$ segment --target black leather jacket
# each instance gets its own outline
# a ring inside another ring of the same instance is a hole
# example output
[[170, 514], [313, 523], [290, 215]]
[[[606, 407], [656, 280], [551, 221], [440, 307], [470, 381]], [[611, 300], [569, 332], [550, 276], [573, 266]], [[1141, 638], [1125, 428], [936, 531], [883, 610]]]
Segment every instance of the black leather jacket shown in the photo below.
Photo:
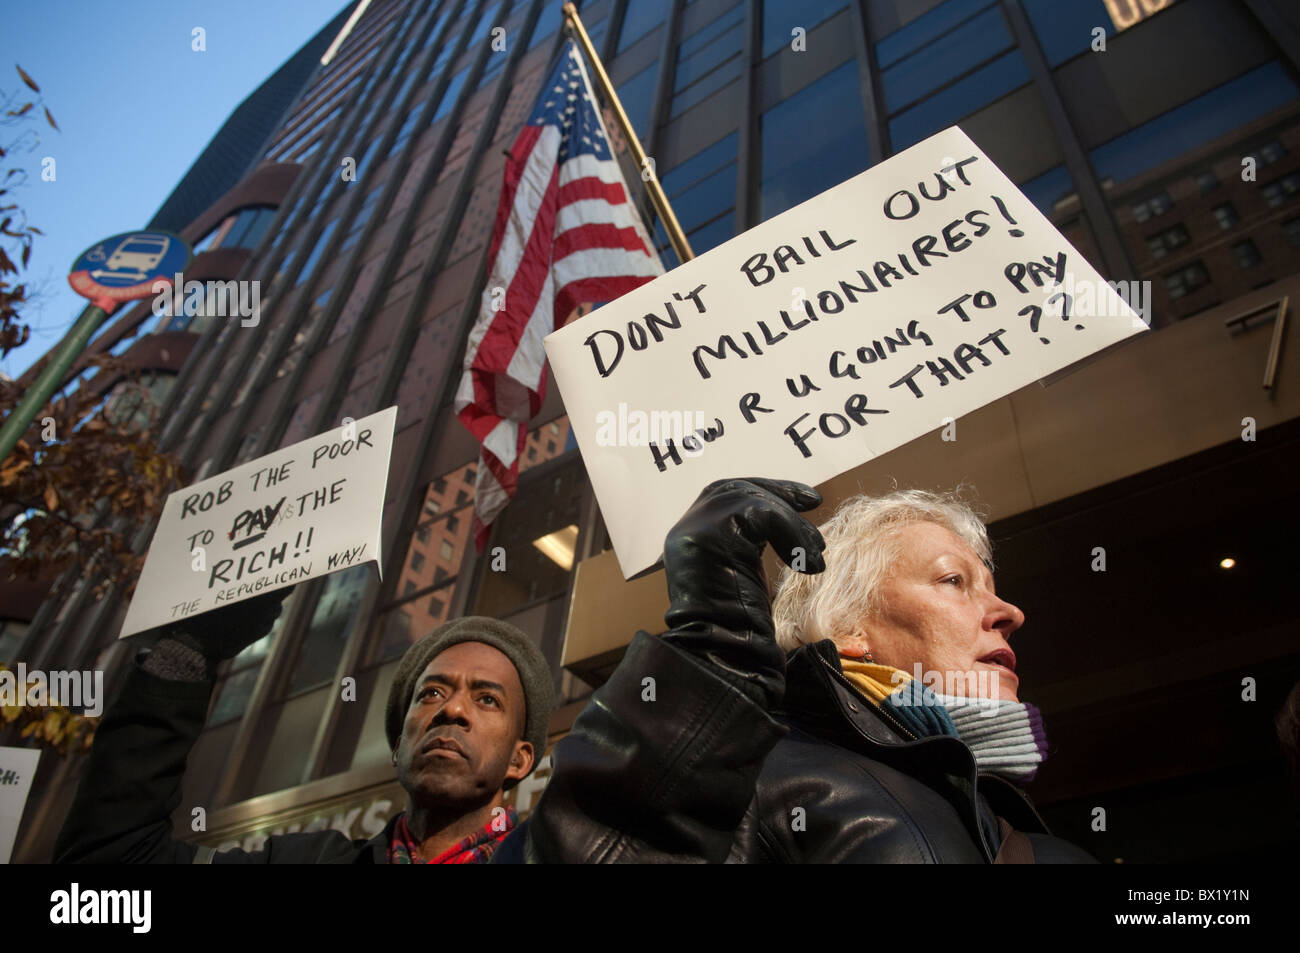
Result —
[[719, 668], [663, 639], [639, 633], [612, 678], [600, 689], [552, 754], [553, 775], [531, 818], [502, 845], [493, 862], [766, 862], [989, 863], [1001, 847], [998, 816], [1027, 836], [1036, 862], [1094, 862], [1085, 852], [1052, 836], [1027, 798], [1006, 780], [978, 773], [969, 747], [954, 737], [915, 739], [899, 721], [867, 700], [844, 678], [833, 642], [802, 647], [788, 658], [782, 709], [769, 714]]

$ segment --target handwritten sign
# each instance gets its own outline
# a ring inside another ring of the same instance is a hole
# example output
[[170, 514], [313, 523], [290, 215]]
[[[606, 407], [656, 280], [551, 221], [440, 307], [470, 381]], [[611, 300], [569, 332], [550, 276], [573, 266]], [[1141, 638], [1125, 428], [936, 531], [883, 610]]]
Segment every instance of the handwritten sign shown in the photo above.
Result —
[[35, 776], [41, 751], [37, 749], [10, 747], [0, 747], [0, 865], [9, 863], [26, 802]]
[[691, 261], [545, 338], [546, 349], [625, 577], [656, 563], [666, 534], [706, 484], [718, 479], [759, 475], [819, 484], [1144, 329], [1142, 319], [963, 132], [954, 126]]
[[382, 514], [397, 407], [390, 408], [277, 451], [169, 495], [120, 635], [126, 636], [369, 561], [379, 562]]

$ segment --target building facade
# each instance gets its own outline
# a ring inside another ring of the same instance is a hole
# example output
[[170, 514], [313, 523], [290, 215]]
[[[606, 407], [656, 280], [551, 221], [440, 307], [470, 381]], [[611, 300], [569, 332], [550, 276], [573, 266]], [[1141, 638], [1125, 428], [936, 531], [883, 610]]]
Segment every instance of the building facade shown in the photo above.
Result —
[[[1280, 331], [1300, 274], [1300, 12], [1277, 0], [596, 0], [579, 5], [586, 25], [697, 255], [956, 122], [1107, 278], [1146, 287], [1152, 333], [962, 417], [956, 442], [932, 434], [826, 484], [823, 516], [850, 494], [902, 486], [974, 485], [990, 516], [1000, 587], [1029, 617], [1016, 645], [1025, 696], [1043, 707], [1056, 752], [1030, 790], [1057, 831], [1106, 860], [1249, 859], [1281, 839], [1299, 840], [1271, 714], [1300, 676], [1296, 615], [1283, 598], [1282, 540], [1295, 526], [1299, 358]], [[464, 614], [496, 615], [528, 631], [551, 661], [562, 704], [551, 725], [558, 738], [638, 629], [662, 630], [663, 575], [622, 582], [554, 382], [531, 426], [516, 498], [492, 529], [509, 569], [496, 573], [469, 540], [478, 448], [450, 409], [467, 333], [477, 314], [504, 159], [565, 36], [557, 0], [374, 0], [357, 4], [251, 172], [184, 227], [198, 254], [188, 278], [258, 282], [261, 314], [251, 327], [214, 307], [151, 324], [147, 305], [128, 311], [95, 341], [152, 367], [161, 440], [200, 479], [388, 406], [399, 408], [383, 528], [385, 581], [367, 564], [297, 586], [273, 632], [227, 665], [187, 774], [176, 834], [215, 845], [250, 844], [271, 831], [335, 827], [368, 837], [401, 805], [381, 727], [387, 689], [403, 650], [441, 621]], [[112, 684], [132, 650], [116, 640], [126, 602], [64, 579], [58, 597], [27, 601], [7, 650], [34, 668], [103, 668]], [[75, 787], [77, 762], [45, 759], [14, 857], [46, 859]], [[677, 262], [643, 195], [639, 196], [668, 268]], [[545, 782], [545, 765], [515, 796], [525, 810]], [[191, 831], [191, 807], [207, 811], [208, 831]], [[1222, 813], [1206, 834], [1205, 811]]]

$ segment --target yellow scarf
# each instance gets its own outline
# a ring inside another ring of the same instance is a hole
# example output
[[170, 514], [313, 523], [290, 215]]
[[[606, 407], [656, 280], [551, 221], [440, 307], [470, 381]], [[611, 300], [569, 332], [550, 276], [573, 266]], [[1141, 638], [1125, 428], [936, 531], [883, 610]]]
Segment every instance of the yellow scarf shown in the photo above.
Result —
[[841, 656], [840, 660], [843, 673], [858, 690], [875, 703], [882, 704], [885, 698], [912, 680], [912, 676], [904, 671], [883, 664], [866, 662]]

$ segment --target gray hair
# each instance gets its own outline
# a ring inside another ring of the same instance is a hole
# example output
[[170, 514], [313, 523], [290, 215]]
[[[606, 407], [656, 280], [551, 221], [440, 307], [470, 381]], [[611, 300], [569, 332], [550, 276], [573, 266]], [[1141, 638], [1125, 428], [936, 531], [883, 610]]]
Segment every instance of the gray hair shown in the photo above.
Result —
[[803, 644], [832, 638], [837, 644], [853, 635], [858, 623], [880, 610], [880, 589], [892, 563], [899, 557], [899, 529], [922, 520], [946, 527], [965, 542], [991, 570], [991, 546], [984, 521], [958, 491], [936, 493], [917, 489], [897, 490], [880, 497], [861, 495], [847, 499], [819, 529], [825, 540], [825, 571], [814, 576], [783, 568], [773, 606], [777, 643], [788, 652]]

